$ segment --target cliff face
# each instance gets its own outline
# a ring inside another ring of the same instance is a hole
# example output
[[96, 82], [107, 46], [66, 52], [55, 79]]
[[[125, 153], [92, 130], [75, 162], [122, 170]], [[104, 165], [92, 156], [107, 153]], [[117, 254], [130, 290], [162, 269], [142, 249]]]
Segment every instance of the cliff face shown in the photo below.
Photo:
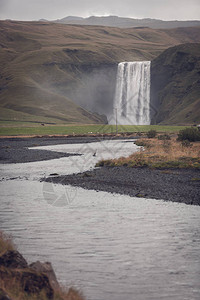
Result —
[[160, 55], [152, 61], [151, 72], [151, 92], [152, 114], [153, 118], [152, 123], [161, 124], [189, 124], [200, 123], [200, 44], [195, 43], [193, 44], [185, 44], [173, 47], [166, 50]]
[[164, 30], [159, 30], [147, 28], [131, 28], [127, 29], [93, 26], [66, 25], [43, 22], [28, 22], [0, 21], [0, 120], [25, 121], [48, 123], [92, 123], [105, 122], [104, 118], [93, 113], [97, 112], [103, 114], [112, 107], [117, 63], [121, 61], [151, 60], [167, 48], [185, 42], [200, 42], [200, 27]]

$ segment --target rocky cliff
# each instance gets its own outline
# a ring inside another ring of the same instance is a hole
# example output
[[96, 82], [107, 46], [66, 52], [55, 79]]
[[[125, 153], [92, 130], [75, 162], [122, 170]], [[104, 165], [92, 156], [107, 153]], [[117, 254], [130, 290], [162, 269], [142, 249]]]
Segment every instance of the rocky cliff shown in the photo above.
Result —
[[154, 116], [152, 122], [158, 124], [191, 124], [200, 123], [200, 44], [193, 43], [191, 44], [185, 44], [173, 47], [166, 50], [160, 55], [152, 61], [151, 78], [151, 92], [152, 114]]

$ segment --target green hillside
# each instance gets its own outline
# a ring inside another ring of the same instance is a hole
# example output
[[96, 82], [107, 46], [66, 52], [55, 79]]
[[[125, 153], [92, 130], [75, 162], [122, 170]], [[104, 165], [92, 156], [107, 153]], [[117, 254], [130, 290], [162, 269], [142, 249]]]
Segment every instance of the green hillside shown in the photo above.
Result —
[[[106, 106], [113, 92], [113, 81], [115, 80], [116, 64], [121, 61], [128, 60], [151, 60], [156, 57], [166, 48], [185, 42], [200, 42], [200, 27], [164, 30], [159, 30], [147, 28], [135, 28], [125, 29], [95, 26], [89, 26], [67, 25], [44, 22], [32, 22], [0, 21], [0, 120], [17, 121], [28, 121], [48, 123], [83, 123], [88, 124], [106, 122], [104, 118], [92, 112], [98, 111], [98, 104], [103, 100]], [[98, 103], [95, 103], [95, 93], [85, 92], [93, 85], [98, 92]], [[106, 81], [109, 92], [101, 89]], [[96, 75], [101, 68], [102, 72], [101, 79]], [[90, 107], [93, 100], [95, 107]], [[113, 73], [109, 75], [108, 69]]]
[[151, 81], [152, 81], [151, 88], [151, 93], [152, 105], [154, 106], [156, 113], [154, 120], [155, 124], [175, 124], [179, 125], [184, 124], [200, 124], [200, 44], [184, 44], [173, 47], [166, 50], [152, 62]]

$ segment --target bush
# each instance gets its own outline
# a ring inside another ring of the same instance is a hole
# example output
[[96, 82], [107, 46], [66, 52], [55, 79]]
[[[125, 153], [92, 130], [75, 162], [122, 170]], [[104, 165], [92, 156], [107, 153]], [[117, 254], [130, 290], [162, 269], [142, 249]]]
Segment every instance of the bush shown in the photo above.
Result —
[[137, 132], [136, 135], [138, 136], [142, 136], [143, 135], [142, 132]]
[[146, 146], [147, 146], [147, 145], [146, 141], [140, 140], [138, 140], [134, 142], [136, 144], [134, 145], [140, 146], [144, 146], [142, 147]]
[[134, 142], [136, 144], [134, 145], [145, 147], [148, 149], [150, 149], [152, 146], [150, 142], [146, 140], [138, 140]]
[[196, 128], [192, 127], [190, 128], [186, 128], [182, 130], [179, 132], [177, 140], [180, 141], [188, 140], [190, 142], [200, 141], [200, 131]]
[[154, 138], [157, 134], [156, 130], [149, 130], [147, 133], [147, 137], [150, 138]]
[[182, 147], [188, 147], [186, 148], [191, 147], [194, 145], [192, 144], [191, 143], [189, 140], [183, 140], [181, 143]]
[[159, 135], [158, 138], [160, 140], [171, 140], [170, 136], [167, 134], [162, 134], [164, 135]]

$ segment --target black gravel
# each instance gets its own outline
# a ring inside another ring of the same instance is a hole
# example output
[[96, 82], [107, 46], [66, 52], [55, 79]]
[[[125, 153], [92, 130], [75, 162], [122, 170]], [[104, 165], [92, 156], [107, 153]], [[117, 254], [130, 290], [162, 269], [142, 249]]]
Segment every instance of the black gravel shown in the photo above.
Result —
[[94, 169], [95, 170], [72, 175], [51, 177], [44, 180], [49, 182], [67, 184], [93, 190], [101, 191], [105, 191], [113, 193], [125, 194], [130, 196], [150, 198], [196, 205], [200, 205], [200, 170], [178, 169], [168, 170], [160, 170], [145, 168], [130, 168], [121, 166], [123, 167], [105, 167]]
[[72, 156], [78, 154], [71, 154], [61, 153], [54, 151], [40, 150], [36, 150], [28, 149], [28, 147], [42, 146], [53, 145], [64, 144], [83, 143], [87, 143], [97, 141], [99, 141], [99, 138], [87, 137], [88, 138], [79, 137], [81, 138], [74, 137], [70, 138], [64, 137], [37, 137], [33, 138], [0, 138], [0, 163], [21, 163], [39, 161], [55, 159], [63, 157], [67, 157]]
[[[74, 144], [85, 143], [98, 142], [102, 140], [113, 138], [115, 137], [104, 136], [106, 137], [95, 137], [91, 136], [83, 137], [66, 137], [58, 136], [60, 137], [53, 136], [51, 137], [42, 137], [20, 138], [0, 138], [0, 163], [21, 163], [39, 161], [55, 159], [63, 157], [75, 156], [80, 154], [71, 154], [61, 153], [54, 151], [40, 150], [36, 150], [28, 149], [28, 147], [42, 146], [64, 144]], [[122, 136], [121, 139], [125, 139]], [[131, 139], [134, 137], [130, 137]]]

